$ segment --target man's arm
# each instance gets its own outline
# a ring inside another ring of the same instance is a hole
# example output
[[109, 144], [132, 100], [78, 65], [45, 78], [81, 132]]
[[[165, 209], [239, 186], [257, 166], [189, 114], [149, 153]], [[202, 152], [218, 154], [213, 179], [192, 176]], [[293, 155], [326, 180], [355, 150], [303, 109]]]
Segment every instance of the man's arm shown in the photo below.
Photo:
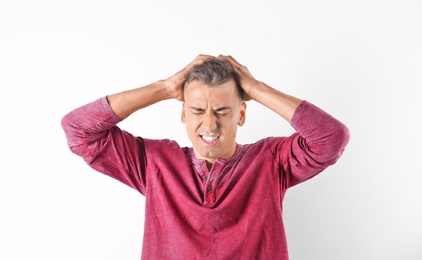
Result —
[[[95, 156], [96, 152], [89, 151], [84, 148], [96, 143], [103, 144], [100, 140], [105, 138], [111, 128], [134, 112], [138, 110], [163, 100], [174, 98], [179, 100], [183, 100], [183, 85], [191, 67], [202, 62], [211, 56], [203, 55], [199, 55], [189, 64], [184, 68], [172, 76], [164, 80], [161, 80], [143, 87], [125, 91], [102, 98], [72, 111], [63, 117], [61, 122], [67, 138], [69, 146], [72, 150], [82, 156], [85, 155]], [[99, 147], [94, 150], [99, 150]]]

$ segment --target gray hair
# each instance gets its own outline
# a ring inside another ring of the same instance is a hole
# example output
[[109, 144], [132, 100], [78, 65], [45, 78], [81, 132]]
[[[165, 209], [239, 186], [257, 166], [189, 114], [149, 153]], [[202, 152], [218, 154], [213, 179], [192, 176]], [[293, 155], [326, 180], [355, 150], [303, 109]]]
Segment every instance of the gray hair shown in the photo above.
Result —
[[235, 74], [231, 65], [227, 62], [221, 60], [217, 58], [211, 58], [199, 64], [192, 67], [185, 82], [184, 81], [183, 89], [190, 83], [197, 80], [203, 83], [212, 87], [216, 87], [221, 85], [228, 81], [228, 80], [233, 79], [235, 82], [240, 98], [243, 99], [243, 91], [238, 82]]

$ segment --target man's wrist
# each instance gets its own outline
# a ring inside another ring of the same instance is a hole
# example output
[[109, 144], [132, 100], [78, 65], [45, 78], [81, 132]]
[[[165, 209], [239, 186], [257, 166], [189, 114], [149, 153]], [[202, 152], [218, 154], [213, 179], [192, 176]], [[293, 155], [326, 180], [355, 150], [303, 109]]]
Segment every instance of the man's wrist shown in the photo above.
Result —
[[244, 91], [246, 95], [249, 99], [255, 100], [260, 90], [264, 89], [267, 85], [264, 83], [260, 81], [256, 81], [252, 83], [251, 83], [249, 88], [245, 89], [247, 90], [244, 89]]

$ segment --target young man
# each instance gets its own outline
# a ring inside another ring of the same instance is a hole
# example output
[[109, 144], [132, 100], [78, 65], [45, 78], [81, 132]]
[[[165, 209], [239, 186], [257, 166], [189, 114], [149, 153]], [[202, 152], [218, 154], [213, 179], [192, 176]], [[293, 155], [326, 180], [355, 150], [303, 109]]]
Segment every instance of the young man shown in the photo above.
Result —
[[[72, 111], [61, 120], [71, 150], [82, 158], [93, 168], [116, 179], [137, 190], [146, 197], [146, 210], [142, 259], [288, 259], [287, 245], [282, 218], [282, 202], [287, 189], [314, 176], [338, 160], [349, 140], [349, 130], [336, 119], [310, 103], [283, 93], [255, 79], [246, 68], [229, 56], [214, 57], [206, 55], [200, 55], [186, 67], [171, 77], [143, 87], [107, 96]], [[116, 124], [128, 117], [133, 112], [165, 99], [176, 99], [183, 102], [182, 121], [185, 125], [193, 148], [179, 146], [176, 142], [168, 140], [152, 140], [134, 136], [118, 128]], [[236, 128], [244, 124], [246, 113], [246, 102], [252, 99], [274, 111], [290, 123], [296, 132], [288, 137], [276, 137], [266, 138], [253, 144], [236, 144]]]

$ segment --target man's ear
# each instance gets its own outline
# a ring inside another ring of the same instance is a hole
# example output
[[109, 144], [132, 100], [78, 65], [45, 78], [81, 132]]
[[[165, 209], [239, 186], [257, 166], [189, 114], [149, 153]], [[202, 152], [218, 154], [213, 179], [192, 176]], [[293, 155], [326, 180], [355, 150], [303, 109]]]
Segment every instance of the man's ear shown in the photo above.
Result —
[[240, 115], [238, 123], [239, 126], [243, 126], [245, 122], [246, 116], [246, 110], [247, 106], [245, 101], [244, 100], [240, 106]]
[[183, 124], [186, 123], [185, 116], [185, 104], [183, 101], [183, 104], [181, 116], [181, 121]]

